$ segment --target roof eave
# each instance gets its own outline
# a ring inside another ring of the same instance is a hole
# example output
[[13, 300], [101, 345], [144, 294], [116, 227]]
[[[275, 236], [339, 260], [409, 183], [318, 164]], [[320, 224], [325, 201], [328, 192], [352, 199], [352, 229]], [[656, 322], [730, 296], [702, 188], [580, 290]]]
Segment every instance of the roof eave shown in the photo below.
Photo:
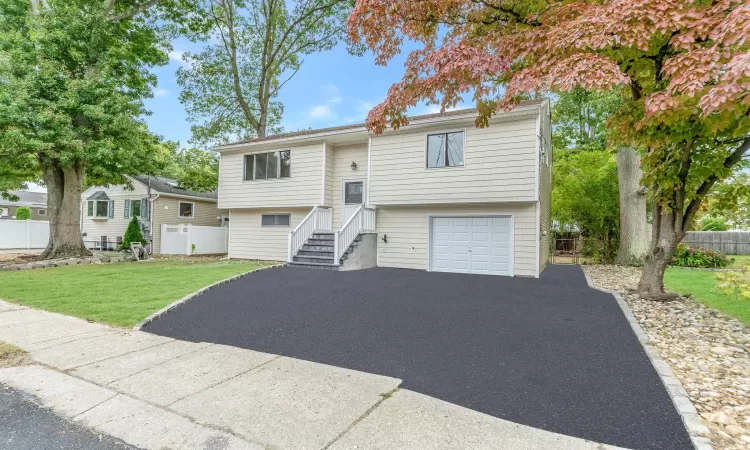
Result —
[[[220, 153], [239, 149], [260, 148], [287, 143], [314, 141], [324, 139], [331, 136], [338, 136], [357, 133], [364, 133], [371, 134], [364, 125], [362, 127], [340, 130], [325, 131], [318, 133], [312, 133], [254, 142], [245, 142], [222, 145], [211, 148], [211, 150]], [[413, 120], [405, 128], [414, 128], [448, 122], [460, 121], [475, 118], [477, 114], [476, 110], [471, 110], [463, 114], [456, 114], [437, 116]], [[548, 101], [546, 98], [545, 101], [532, 103], [519, 106], [510, 111], [501, 113], [493, 117], [492, 120], [508, 118], [539, 111], [541, 105]], [[389, 129], [385, 133], [400, 131]]]

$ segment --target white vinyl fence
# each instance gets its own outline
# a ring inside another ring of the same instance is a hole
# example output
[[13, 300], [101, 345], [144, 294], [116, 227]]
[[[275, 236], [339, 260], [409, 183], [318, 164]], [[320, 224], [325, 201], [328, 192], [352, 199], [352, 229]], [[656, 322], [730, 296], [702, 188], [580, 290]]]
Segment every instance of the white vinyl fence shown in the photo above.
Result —
[[34, 249], [45, 248], [49, 241], [49, 222], [44, 221], [4, 219], [0, 221], [0, 249]]
[[228, 227], [195, 226], [190, 224], [162, 224], [161, 235], [160, 250], [161, 254], [179, 254], [183, 255], [204, 254], [223, 254], [227, 253], [228, 236]]

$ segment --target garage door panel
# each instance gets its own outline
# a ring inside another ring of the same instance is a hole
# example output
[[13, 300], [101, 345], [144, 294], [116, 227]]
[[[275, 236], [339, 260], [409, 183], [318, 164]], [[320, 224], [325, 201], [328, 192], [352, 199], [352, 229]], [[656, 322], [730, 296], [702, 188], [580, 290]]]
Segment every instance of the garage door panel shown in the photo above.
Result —
[[472, 240], [474, 243], [481, 242], [488, 242], [489, 240], [489, 234], [485, 232], [472, 232], [471, 235]]
[[452, 272], [505, 275], [512, 275], [511, 270], [512, 262], [511, 221], [510, 217], [441, 217], [432, 219], [431, 226], [431, 270]]
[[469, 242], [469, 233], [465, 232], [455, 232], [452, 234], [452, 238], [454, 242]]
[[490, 221], [486, 218], [474, 218], [472, 221], [472, 225], [475, 227], [488, 227]]
[[441, 256], [450, 255], [451, 251], [451, 249], [449, 245], [436, 245], [432, 248], [434, 249], [434, 254], [437, 256]]
[[489, 251], [489, 247], [485, 246], [481, 246], [473, 245], [472, 248], [472, 254], [476, 256], [484, 256], [488, 255]]

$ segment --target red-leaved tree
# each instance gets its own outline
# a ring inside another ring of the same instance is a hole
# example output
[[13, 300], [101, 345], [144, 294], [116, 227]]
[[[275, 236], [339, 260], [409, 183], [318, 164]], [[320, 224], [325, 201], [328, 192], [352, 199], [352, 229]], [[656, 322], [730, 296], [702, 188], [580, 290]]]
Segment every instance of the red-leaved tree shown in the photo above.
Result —
[[644, 182], [654, 203], [652, 241], [638, 288], [643, 297], [664, 298], [663, 275], [675, 248], [682, 239], [708, 191], [746, 157], [750, 144], [750, 4], [746, 1], [626, 0], [571, 2], [529, 0], [359, 0], [348, 22], [351, 40], [366, 45], [376, 56], [376, 63], [386, 65], [401, 49], [406, 40], [419, 42], [423, 46], [409, 55], [403, 80], [392, 86], [385, 101], [371, 110], [366, 124], [378, 134], [389, 125], [395, 129], [407, 123], [406, 109], [423, 101], [446, 108], [454, 106], [470, 92], [478, 108], [477, 126], [486, 126], [488, 118], [499, 110], [512, 108], [520, 99], [552, 90], [568, 91], [576, 87], [602, 91], [625, 85], [628, 98], [608, 122], [622, 143], [635, 146], [643, 152]]

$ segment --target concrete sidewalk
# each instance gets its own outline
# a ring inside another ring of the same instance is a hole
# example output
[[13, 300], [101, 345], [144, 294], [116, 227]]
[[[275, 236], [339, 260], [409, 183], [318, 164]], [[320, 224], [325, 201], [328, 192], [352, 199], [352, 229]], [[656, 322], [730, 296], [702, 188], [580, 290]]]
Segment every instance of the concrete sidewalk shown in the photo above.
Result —
[[347, 369], [221, 345], [181, 341], [140, 332], [113, 328], [66, 316], [26, 308], [0, 301], [0, 340], [24, 348], [39, 365], [0, 369], [0, 382], [35, 396], [42, 405], [84, 426], [140, 448], [219, 449], [453, 449], [457, 448], [496, 449], [612, 449], [610, 447], [509, 422], [417, 393], [398, 388], [401, 380]]

